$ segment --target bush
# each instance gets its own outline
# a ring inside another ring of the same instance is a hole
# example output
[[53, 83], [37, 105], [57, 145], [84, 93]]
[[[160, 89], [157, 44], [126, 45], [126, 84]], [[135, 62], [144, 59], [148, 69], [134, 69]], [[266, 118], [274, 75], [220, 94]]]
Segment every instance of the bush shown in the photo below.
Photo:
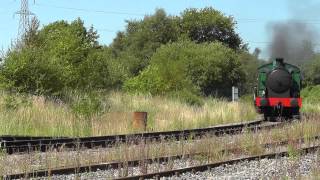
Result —
[[13, 94], [3, 94], [3, 98], [2, 105], [4, 109], [9, 111], [13, 110], [17, 110], [20, 107], [24, 107], [33, 106], [29, 98], [25, 96], [20, 94], [21, 95]]
[[127, 91], [134, 92], [148, 92], [152, 94], [166, 94], [170, 92], [189, 92], [193, 94], [215, 95], [231, 95], [229, 91], [225, 91], [226, 88], [230, 88], [239, 83], [244, 79], [244, 74], [239, 62], [238, 57], [234, 51], [226, 47], [220, 43], [209, 43], [198, 44], [188, 41], [179, 42], [165, 45], [158, 49], [151, 59], [151, 65], [145, 70], [141, 72], [139, 76], [133, 78], [126, 81], [124, 87]]
[[168, 86], [166, 86], [166, 84], [164, 80], [160, 75], [159, 77], [159, 71], [157, 67], [153, 66], [153, 67], [150, 66], [143, 71], [142, 71], [140, 75], [132, 78], [126, 81], [124, 85], [124, 89], [129, 92], [134, 93], [139, 93], [137, 92], [148, 94], [148, 93], [154, 95], [159, 94], [163, 94], [169, 91]]
[[61, 71], [54, 66], [49, 62], [40, 56], [41, 52], [34, 49], [24, 49], [20, 51], [13, 52], [8, 56], [1, 70], [0, 76], [1, 82], [1, 86], [11, 91], [16, 92], [21, 92], [40, 95], [51, 95], [55, 96], [60, 95], [64, 87], [65, 82], [61, 75]]
[[107, 47], [100, 47], [97, 43], [97, 36], [93, 29], [86, 30], [82, 21], [79, 19], [70, 23], [63, 21], [58, 21], [50, 24], [39, 30], [35, 30], [31, 39], [36, 39], [30, 43], [22, 43], [21, 47], [12, 49], [6, 56], [3, 64], [0, 65], [0, 86], [11, 91], [50, 96], [59, 97], [63, 96], [63, 92], [71, 90], [88, 90], [119, 88], [126, 77], [127, 73], [122, 64], [112, 56], [112, 51]]
[[311, 85], [316, 85], [320, 84], [320, 54], [316, 54], [318, 55], [315, 55], [312, 61], [306, 64], [303, 68], [305, 78], [304, 83], [305, 84], [310, 86]]
[[319, 97], [320, 91], [320, 85], [315, 85], [317, 86], [309, 86], [303, 89], [302, 89], [301, 93], [301, 97], [302, 97], [304, 102], [307, 102], [316, 103], [320, 102], [320, 95]]
[[182, 102], [192, 106], [197, 106], [199, 107], [203, 105], [204, 103], [203, 99], [199, 96], [195, 94], [188, 91], [184, 91], [186, 90], [182, 91], [178, 91], [171, 94], [169, 96], [173, 97], [171, 98], [176, 98]]
[[109, 107], [106, 102], [108, 101], [101, 96], [100, 96], [96, 93], [86, 93], [88, 94], [83, 94], [79, 96], [76, 97], [73, 101], [71, 105], [71, 108], [74, 113], [80, 117], [89, 118], [92, 116], [101, 114], [107, 110], [109, 109]]

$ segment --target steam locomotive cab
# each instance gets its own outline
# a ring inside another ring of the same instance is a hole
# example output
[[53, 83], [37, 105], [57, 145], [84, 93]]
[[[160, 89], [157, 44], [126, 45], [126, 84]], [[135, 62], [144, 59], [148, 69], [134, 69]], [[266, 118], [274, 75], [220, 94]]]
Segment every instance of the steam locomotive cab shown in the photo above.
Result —
[[256, 107], [259, 113], [264, 114], [265, 120], [273, 120], [277, 117], [291, 118], [294, 116], [299, 116], [299, 111], [301, 107], [302, 103], [300, 96], [301, 80], [300, 69], [293, 65], [283, 62], [283, 59], [278, 58], [271, 63], [262, 66], [258, 68], [258, 84], [255, 90], [254, 101]]

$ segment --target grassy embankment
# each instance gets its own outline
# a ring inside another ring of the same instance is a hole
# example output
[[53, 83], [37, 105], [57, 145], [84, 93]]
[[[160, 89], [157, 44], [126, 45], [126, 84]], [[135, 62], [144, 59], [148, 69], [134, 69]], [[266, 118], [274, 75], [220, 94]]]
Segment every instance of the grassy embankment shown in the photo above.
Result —
[[302, 90], [301, 95], [303, 99], [303, 103], [302, 112], [309, 113], [314, 113], [319, 114], [320, 112], [320, 85], [316, 86], [314, 86], [308, 87]]
[[72, 95], [73, 103], [65, 103], [47, 100], [41, 97], [34, 97], [10, 96], [2, 91], [0, 98], [1, 109], [0, 110], [0, 134], [46, 136], [85, 136], [130, 133], [136, 131], [131, 127], [132, 119], [132, 112], [137, 111], [144, 111], [148, 112], [148, 120], [147, 131], [159, 131], [203, 127], [213, 125], [253, 120], [256, 116], [255, 110], [251, 103], [247, 102], [238, 102], [234, 103], [223, 100], [209, 98], [203, 99], [203, 106], [191, 106], [176, 99], [160, 97], [156, 97], [137, 95], [130, 95], [117, 92], [113, 92], [107, 95], [100, 95], [92, 99]]
[[[245, 121], [254, 119], [256, 115], [249, 96], [242, 101], [234, 103], [219, 99], [207, 98], [202, 100], [203, 106], [192, 106], [175, 99], [157, 96], [155, 97], [139, 95], [131, 95], [117, 92], [113, 92], [106, 95], [96, 95], [92, 100], [86, 96], [70, 95], [73, 100], [68, 103], [64, 103], [50, 100], [45, 100], [41, 97], [21, 96], [11, 95], [1, 92], [0, 101], [0, 134], [20, 135], [51, 136], [85, 136], [115, 134], [130, 133], [138, 131], [132, 128], [132, 112], [137, 111], [144, 111], [148, 112], [148, 122], [147, 131], [159, 131], [203, 127], [213, 125]], [[306, 88], [302, 91], [303, 103], [302, 112], [311, 113], [316, 113], [320, 112], [320, 86]]]
[[[320, 127], [320, 122], [318, 117], [312, 117], [308, 120], [298, 121], [280, 128], [269, 130], [263, 130], [257, 133], [248, 132], [235, 136], [226, 136], [218, 138], [214, 136], [209, 135], [197, 141], [189, 140], [183, 140], [178, 143], [175, 141], [152, 142], [144, 141], [141, 144], [135, 145], [129, 143], [119, 144], [115, 148], [107, 149], [102, 148], [98, 149], [84, 150], [79, 149], [76, 153], [65, 151], [59, 152], [55, 151], [46, 153], [34, 153], [10, 156], [3, 153], [0, 157], [0, 175], [17, 172], [29, 172], [39, 168], [50, 169], [63, 166], [84, 165], [109, 162], [114, 161], [120, 161], [125, 162], [134, 159], [141, 160], [141, 169], [148, 165], [142, 159], [151, 158], [155, 159], [160, 156], [170, 156], [180, 154], [189, 154], [198, 153], [191, 158], [198, 161], [193, 165], [219, 161], [251, 155], [255, 155], [272, 152], [280, 151], [288, 149], [293, 162], [298, 162], [300, 156], [298, 149], [303, 145], [293, 140], [300, 138], [306, 138], [306, 145], [313, 145], [320, 144], [320, 140], [308, 139], [318, 134]], [[290, 144], [279, 147], [275, 147], [267, 149], [260, 144], [280, 142], [288, 139]], [[167, 170], [173, 168], [174, 160], [170, 160], [166, 165], [161, 164], [161, 166], [166, 166]], [[222, 151], [230, 148], [233, 151]], [[116, 173], [114, 177], [119, 176]]]

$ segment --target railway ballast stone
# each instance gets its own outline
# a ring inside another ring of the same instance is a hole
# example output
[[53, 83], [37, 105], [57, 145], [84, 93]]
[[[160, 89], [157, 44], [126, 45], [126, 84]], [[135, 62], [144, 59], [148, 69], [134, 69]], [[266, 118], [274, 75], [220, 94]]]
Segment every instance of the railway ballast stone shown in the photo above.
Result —
[[253, 161], [247, 161], [241, 162], [237, 164], [220, 166], [216, 168], [212, 168], [210, 171], [191, 173], [183, 173], [178, 177], [174, 176], [169, 179], [173, 179], [222, 179], [226, 179], [230, 180], [237, 179], [282, 179], [288, 177], [294, 179], [301, 179], [305, 178], [311, 174], [314, 169], [318, 166], [320, 162], [318, 158], [318, 154], [316, 153], [314, 154], [309, 154], [299, 157], [283, 157], [276, 159], [264, 159]]
[[[271, 179], [281, 179], [289, 177], [291, 179], [307, 179], [316, 167], [319, 167], [320, 161], [318, 158], [319, 154], [317, 153], [311, 153], [306, 155], [295, 157], [283, 157], [275, 159], [264, 159], [253, 161], [245, 161], [232, 165], [225, 165], [217, 167], [207, 171], [201, 172], [192, 173], [190, 172], [181, 174], [179, 177], [175, 176], [171, 177], [161, 178], [162, 179], [168, 179], [172, 180], [181, 179], [191, 179], [204, 180], [208, 179], [217, 180], [235, 180], [242, 179], [240, 180]], [[111, 179], [116, 177], [120, 174], [118, 169], [111, 169], [106, 171], [101, 171], [86, 173], [76, 175], [66, 175], [54, 176], [50, 178], [52, 179], [90, 179]], [[193, 165], [198, 162], [191, 160], [175, 160], [173, 164], [173, 168], [183, 168], [187, 166]], [[136, 175], [140, 173], [139, 168], [129, 168], [128, 175]], [[149, 169], [159, 168], [164, 171], [167, 168], [165, 164], [161, 164], [160, 166], [156, 164], [152, 164]]]

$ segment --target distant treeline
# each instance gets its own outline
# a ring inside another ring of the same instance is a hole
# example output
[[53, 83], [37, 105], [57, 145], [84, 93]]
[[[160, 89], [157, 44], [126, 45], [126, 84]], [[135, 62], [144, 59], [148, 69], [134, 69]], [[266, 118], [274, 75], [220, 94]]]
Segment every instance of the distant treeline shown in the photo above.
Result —
[[[213, 8], [209, 7], [202, 9], [187, 9], [178, 16], [170, 16], [162, 9], [157, 9], [153, 15], [147, 15], [141, 20], [128, 20], [125, 30], [117, 33], [116, 37], [110, 45], [100, 45], [97, 40], [99, 36], [94, 27], [86, 28], [82, 20], [78, 19], [71, 22], [63, 21], [57, 21], [40, 28], [38, 20], [34, 18], [28, 31], [6, 54], [0, 67], [0, 84], [2, 88], [12, 92], [19, 92], [56, 97], [63, 96], [64, 92], [72, 90], [86, 91], [97, 90], [120, 90], [132, 93], [147, 93], [153, 95], [168, 95], [179, 96], [191, 100], [199, 96], [229, 96], [231, 86], [239, 86], [242, 93], [250, 92], [256, 80], [256, 68], [263, 62], [258, 59], [260, 52], [258, 48], [251, 54], [239, 35], [235, 31], [236, 23], [233, 17], [227, 16]], [[320, 56], [315, 54], [314, 59], [311, 64], [304, 67], [306, 71], [305, 78], [308, 84], [320, 84]]]

